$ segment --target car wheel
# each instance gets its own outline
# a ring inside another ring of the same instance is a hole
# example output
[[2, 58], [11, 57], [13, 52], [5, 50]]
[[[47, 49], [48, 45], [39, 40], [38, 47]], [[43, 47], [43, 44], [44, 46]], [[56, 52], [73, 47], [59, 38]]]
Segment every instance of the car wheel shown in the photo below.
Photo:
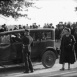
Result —
[[49, 68], [53, 66], [54, 65], [56, 60], [56, 56], [54, 52], [50, 50], [49, 50], [45, 52], [42, 57], [42, 63], [45, 68]]

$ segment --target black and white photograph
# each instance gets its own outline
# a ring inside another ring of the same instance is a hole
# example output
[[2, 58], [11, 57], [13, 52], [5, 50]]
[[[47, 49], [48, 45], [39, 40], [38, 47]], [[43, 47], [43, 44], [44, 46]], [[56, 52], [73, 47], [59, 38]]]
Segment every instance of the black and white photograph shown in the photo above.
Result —
[[77, 77], [77, 0], [0, 0], [0, 77]]

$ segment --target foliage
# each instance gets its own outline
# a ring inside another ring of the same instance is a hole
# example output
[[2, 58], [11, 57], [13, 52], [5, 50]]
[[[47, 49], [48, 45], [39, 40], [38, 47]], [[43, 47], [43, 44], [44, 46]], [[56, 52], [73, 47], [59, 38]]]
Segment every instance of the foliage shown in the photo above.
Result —
[[27, 17], [27, 14], [23, 14], [19, 12], [23, 11], [23, 8], [25, 8], [25, 11], [28, 11], [28, 7], [32, 7], [33, 3], [34, 4], [31, 0], [31, 2], [27, 0], [0, 0], [0, 14], [1, 14], [7, 17], [11, 16], [16, 19], [19, 17]]

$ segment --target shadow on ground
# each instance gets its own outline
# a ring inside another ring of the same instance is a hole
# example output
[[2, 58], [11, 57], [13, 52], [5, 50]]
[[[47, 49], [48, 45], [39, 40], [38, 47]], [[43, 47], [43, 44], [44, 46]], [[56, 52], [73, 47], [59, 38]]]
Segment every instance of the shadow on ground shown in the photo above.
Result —
[[[22, 72], [26, 69], [24, 69], [24, 65], [12, 66], [12, 65], [9, 67], [5, 66], [5, 67], [0, 68], [0, 74], [4, 74], [13, 73], [17, 73]], [[34, 62], [33, 67], [36, 67], [38, 68], [34, 68], [34, 71], [45, 69], [45, 68], [38, 67], [39, 66], [43, 64], [40, 63], [35, 63]]]

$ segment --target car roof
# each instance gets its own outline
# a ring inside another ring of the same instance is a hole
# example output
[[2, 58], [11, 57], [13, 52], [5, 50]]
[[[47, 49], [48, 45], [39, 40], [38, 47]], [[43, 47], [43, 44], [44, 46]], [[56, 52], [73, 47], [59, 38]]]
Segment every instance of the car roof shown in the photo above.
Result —
[[27, 30], [33, 31], [37, 31], [41, 30], [43, 31], [46, 30], [44, 31], [52, 30], [56, 30], [52, 28], [37, 28], [35, 29], [29, 29]]
[[0, 32], [0, 35], [10, 34], [15, 33], [24, 32], [25, 30], [23, 28], [22, 30], [18, 30], [8, 31]]
[[[12, 34], [13, 33], [25, 32], [25, 29], [21, 29], [17, 30], [9, 31], [0, 32], [0, 35]], [[45, 31], [54, 30], [56, 29], [48, 28], [38, 28], [34, 29], [28, 29], [26, 30], [33, 31], [38, 31], [39, 30], [40, 31], [41, 30]]]

